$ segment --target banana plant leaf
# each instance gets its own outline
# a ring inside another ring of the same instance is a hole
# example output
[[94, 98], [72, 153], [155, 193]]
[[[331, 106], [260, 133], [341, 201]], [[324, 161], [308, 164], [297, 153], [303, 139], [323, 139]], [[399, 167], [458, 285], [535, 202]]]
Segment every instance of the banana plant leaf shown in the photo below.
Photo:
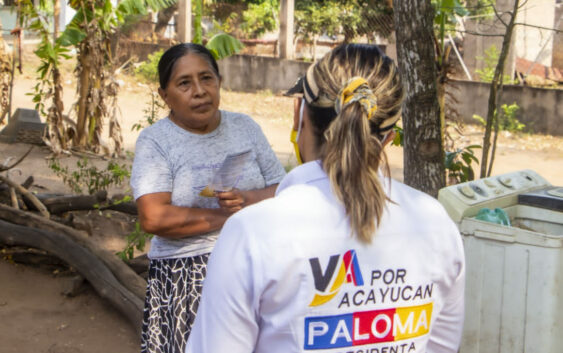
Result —
[[224, 33], [221, 33], [214, 36], [210, 39], [206, 45], [206, 48], [212, 53], [216, 60], [220, 60], [221, 59], [235, 54], [241, 50], [244, 46], [239, 40], [234, 37]]

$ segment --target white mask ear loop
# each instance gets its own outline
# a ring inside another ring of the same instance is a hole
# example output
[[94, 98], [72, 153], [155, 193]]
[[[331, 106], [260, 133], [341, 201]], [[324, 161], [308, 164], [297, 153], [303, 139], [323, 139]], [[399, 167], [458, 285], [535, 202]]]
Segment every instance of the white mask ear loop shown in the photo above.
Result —
[[299, 123], [296, 138], [296, 143], [299, 139], [299, 138], [302, 126], [303, 117], [305, 102], [305, 98], [302, 98], [299, 113]]

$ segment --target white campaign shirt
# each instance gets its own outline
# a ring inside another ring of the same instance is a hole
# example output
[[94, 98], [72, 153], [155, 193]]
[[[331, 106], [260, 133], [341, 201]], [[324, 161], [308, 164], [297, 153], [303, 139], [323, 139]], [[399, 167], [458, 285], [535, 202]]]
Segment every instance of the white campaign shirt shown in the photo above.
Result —
[[388, 202], [382, 220], [370, 245], [353, 238], [343, 207], [332, 194], [327, 176], [316, 160], [292, 170], [281, 183], [276, 197], [247, 208], [232, 216], [225, 225], [209, 261], [202, 298], [186, 352], [208, 353], [225, 352], [343, 352], [368, 353], [399, 352], [457, 352], [462, 331], [464, 292], [464, 256], [461, 238], [455, 225], [439, 203], [429, 196], [397, 182], [391, 182], [389, 196], [394, 203]]

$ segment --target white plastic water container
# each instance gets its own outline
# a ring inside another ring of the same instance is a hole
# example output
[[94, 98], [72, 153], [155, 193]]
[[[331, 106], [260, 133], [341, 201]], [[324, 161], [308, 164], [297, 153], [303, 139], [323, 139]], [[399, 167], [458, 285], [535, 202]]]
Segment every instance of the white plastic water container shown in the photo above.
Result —
[[[563, 212], [546, 208], [541, 204], [534, 206], [519, 204], [519, 195], [549, 188], [550, 184], [531, 169], [515, 172], [450, 186], [441, 190], [438, 198], [458, 226], [463, 238], [466, 262], [465, 320], [460, 353], [563, 353], [563, 245]], [[475, 219], [479, 209], [486, 208], [501, 208], [509, 215], [511, 227]]]
[[[460, 228], [463, 235], [466, 258], [466, 316], [460, 353], [511, 353], [518, 352], [559, 353], [563, 351], [563, 302], [561, 298], [563, 291], [563, 231], [558, 235], [539, 234], [533, 231], [504, 226], [469, 218], [462, 220]], [[561, 218], [563, 214], [553, 211], [554, 216]]]

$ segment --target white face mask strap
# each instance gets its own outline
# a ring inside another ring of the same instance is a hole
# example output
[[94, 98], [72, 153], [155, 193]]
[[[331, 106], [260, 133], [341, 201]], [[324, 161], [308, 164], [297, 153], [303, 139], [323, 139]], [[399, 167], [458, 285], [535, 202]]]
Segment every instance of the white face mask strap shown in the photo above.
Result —
[[305, 102], [305, 100], [304, 97], [301, 101], [301, 103], [299, 113], [299, 123], [296, 138], [296, 143], [299, 139], [302, 126], [303, 117]]

